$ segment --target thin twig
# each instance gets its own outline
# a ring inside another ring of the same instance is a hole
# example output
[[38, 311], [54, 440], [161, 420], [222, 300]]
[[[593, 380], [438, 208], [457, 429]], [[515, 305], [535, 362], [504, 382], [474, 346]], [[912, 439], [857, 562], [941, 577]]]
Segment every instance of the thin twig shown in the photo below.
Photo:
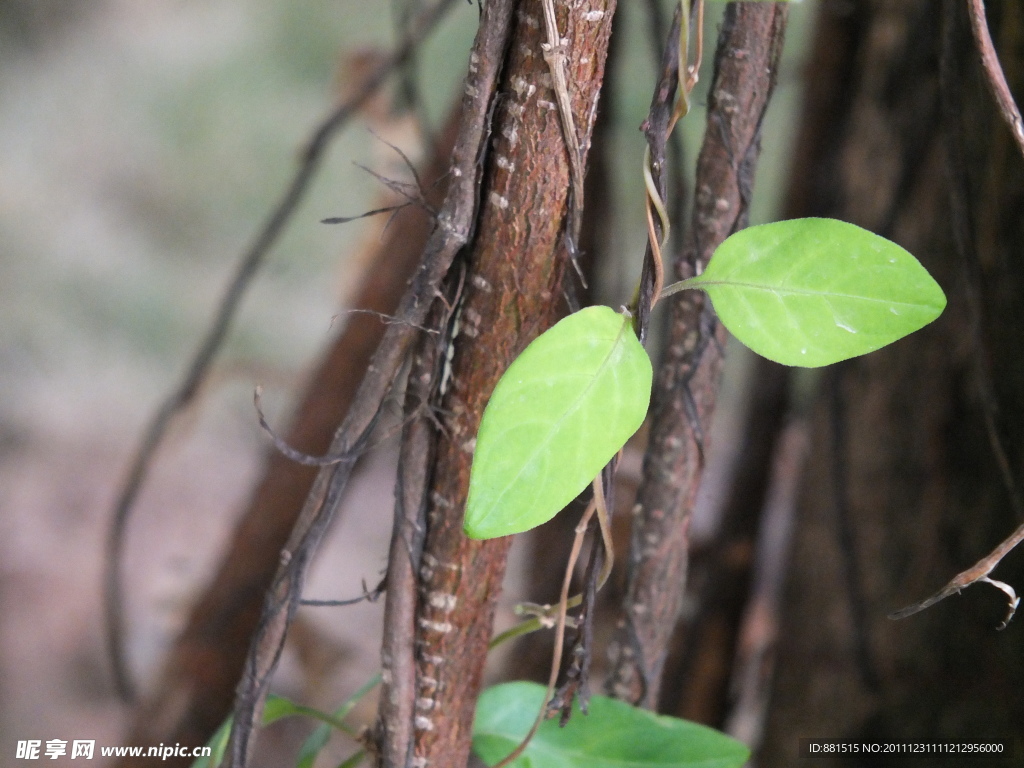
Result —
[[398, 146], [388, 141], [372, 130], [370, 130], [371, 135], [391, 149], [400, 157], [412, 176], [416, 186], [421, 192], [421, 196], [425, 197], [423, 190], [423, 185], [418, 171], [416, 166], [404, 151]]
[[[649, 231], [647, 246], [640, 279], [631, 307], [634, 318], [634, 325], [641, 343], [645, 341], [649, 324], [650, 312], [660, 293], [665, 278], [661, 248], [668, 238], [669, 217], [662, 203], [668, 192], [663, 172], [667, 163], [666, 148], [674, 113], [679, 77], [680, 52], [683, 5], [679, 3], [676, 7], [663, 53], [659, 78], [653, 97], [648, 117], [643, 125], [647, 145], [644, 158], [643, 171], [647, 194], [646, 206]], [[657, 219], [650, 214], [652, 205], [658, 211]]]
[[370, 210], [350, 217], [329, 217], [321, 220], [321, 223], [330, 225], [343, 224], [385, 213], [394, 213], [414, 204], [411, 200], [403, 203]]
[[[426, 526], [426, 508], [429, 478], [436, 451], [436, 434], [429, 405], [430, 398], [440, 379], [440, 370], [447, 360], [444, 354], [450, 331], [431, 337], [422, 337], [414, 350], [405, 393], [405, 422], [400, 446], [395, 493], [394, 521], [389, 549], [381, 658], [386, 679], [380, 700], [377, 729], [380, 768], [405, 768], [411, 755], [416, 689], [414, 628], [416, 606], [419, 598], [416, 579], [420, 571]], [[449, 330], [462, 285], [461, 279], [454, 296], [439, 295], [431, 310], [430, 321]]]
[[330, 455], [321, 457], [312, 456], [294, 449], [270, 427], [262, 408], [262, 385], [258, 385], [254, 388], [253, 401], [260, 425], [269, 436], [278, 452], [293, 462], [306, 466], [330, 466], [347, 460], [354, 461], [356, 456], [350, 453], [345, 453], [335, 456]]
[[[679, 63], [678, 48], [682, 42], [679, 29], [683, 5], [676, 2], [673, 20], [669, 21], [665, 16], [662, 4], [657, 0], [647, 0], [648, 24], [649, 29], [648, 36], [651, 43], [655, 70], [662, 72], [659, 85], [655, 92], [655, 100], [643, 129], [648, 140], [648, 147], [654, 156], [656, 147], [652, 142], [653, 125], [651, 121], [655, 114], [655, 103], [667, 75], [666, 64], [672, 67], [671, 72], [677, 72]], [[666, 211], [666, 220], [676, 222], [677, 226], [683, 224], [687, 208], [688, 190], [686, 178], [685, 146], [681, 133], [673, 132], [666, 140], [671, 143], [671, 155], [666, 159], [664, 149], [661, 153], [660, 173], [665, 174], [668, 160], [672, 165], [672, 191], [670, 195], [661, 194], [662, 199], [671, 200], [671, 209]], [[668, 44], [674, 52], [665, 51], [661, 41], [667, 27], [669, 31]], [[648, 269], [648, 261], [654, 257], [645, 255], [644, 270]], [[654, 176], [655, 165], [644, 162]], [[649, 311], [653, 299], [648, 298], [645, 313]], [[656, 188], [660, 190], [667, 186], [662, 182]], [[662, 236], [661, 241], [667, 244], [668, 238]], [[675, 229], [677, 239], [680, 230]], [[662, 298], [660, 292], [655, 298]], [[703, 24], [699, 21], [698, 26], [702, 28]], [[675, 93], [673, 85], [672, 100]], [[671, 61], [665, 57], [671, 55]]]
[[300, 158], [300, 165], [287, 190], [242, 258], [221, 300], [212, 323], [178, 387], [164, 400], [144, 432], [118, 496], [113, 512], [105, 550], [104, 603], [106, 643], [116, 690], [123, 700], [133, 702], [137, 696], [125, 651], [126, 628], [122, 569], [128, 521], [155, 456], [174, 418], [195, 398], [207, 376], [213, 360], [222, 346], [240, 302], [263, 262], [301, 202], [322, 162], [331, 139], [383, 84], [395, 69], [405, 61], [456, 1], [438, 0], [423, 12], [404, 40], [369, 76], [358, 91], [317, 127]]
[[989, 30], [983, 0], [967, 0], [968, 13], [973, 37], [978, 50], [987, 83], [993, 95], [1000, 113], [1010, 130], [1020, 151], [1024, 157], [1024, 121], [1014, 100], [998, 58]]
[[549, 705], [551, 711], [561, 711], [560, 726], [564, 727], [572, 715], [574, 699], [578, 704], [581, 712], [588, 714], [590, 695], [589, 677], [594, 645], [594, 624], [598, 592], [610, 576], [614, 559], [614, 551], [610, 522], [611, 515], [614, 510], [608, 507], [606, 500], [612, 498], [614, 476], [621, 457], [621, 450], [603, 469], [594, 482], [594, 491], [597, 504], [598, 526], [601, 534], [600, 539], [595, 535], [586, 567], [584, 571], [582, 591], [578, 597], [583, 606], [575, 621], [576, 636], [565, 657], [571, 661], [562, 675], [562, 681], [554, 693]]
[[[332, 217], [320, 220], [325, 224], [342, 224], [383, 213], [395, 213], [410, 205], [416, 205], [428, 213], [434, 219], [438, 213], [427, 202], [427, 195], [422, 183], [417, 169], [408, 156], [402, 149], [381, 137], [371, 130], [371, 135], [398, 154], [410, 172], [414, 181], [410, 183], [391, 179], [359, 163], [353, 164], [373, 177], [397, 195], [406, 199], [405, 203], [378, 208], [352, 217]], [[432, 186], [439, 184], [444, 177], [438, 177]], [[390, 226], [390, 218], [385, 230]], [[415, 190], [415, 194], [409, 190]]]
[[[352, 308], [341, 311], [339, 315], [360, 314], [378, 317], [384, 325], [401, 324], [407, 324], [409, 323], [393, 315], [375, 310], [359, 308]], [[428, 334], [436, 335], [440, 332], [435, 328], [431, 328], [421, 325], [411, 325], [409, 326]], [[332, 322], [337, 319], [338, 315], [332, 317]]]
[[[665, 184], [663, 180], [665, 157], [665, 145], [679, 119], [685, 117], [690, 108], [690, 96], [698, 81], [703, 52], [704, 0], [695, 0], [696, 14], [694, 61], [688, 64], [690, 18], [687, 0], [681, 0], [670, 34], [674, 34], [678, 25], [678, 61], [674, 68], [677, 81], [685, 69], [686, 75], [672, 114], [662, 137], [648, 127], [648, 146], [645, 151], [643, 170], [646, 193], [646, 215], [649, 243], [648, 258], [653, 276], [650, 304], [651, 309], [660, 300], [669, 296], [681, 289], [678, 282], [664, 291], [664, 268], [662, 252], [668, 242], [670, 231], [670, 220], [663, 200]], [[644, 283], [643, 275], [637, 290], [638, 303]], [[657, 166], [652, 160], [652, 153], [655, 149], [659, 151]], [[657, 97], [651, 108], [651, 115], [657, 114]], [[668, 69], [663, 75], [663, 79], [670, 78], [672, 70]], [[658, 223], [654, 217], [655, 211], [658, 215]], [[671, 45], [665, 51], [671, 52]]]
[[945, 587], [926, 599], [890, 614], [888, 618], [895, 620], [906, 618], [928, 608], [953, 594], [957, 594], [970, 585], [981, 582], [988, 583], [1005, 592], [1008, 598], [1008, 612], [999, 629], [1005, 628], [1013, 616], [1021, 600], [1009, 585], [989, 578], [989, 575], [1007, 554], [1024, 540], [1024, 523], [1016, 530], [985, 557], [980, 560], [971, 567], [955, 576]]
[[[304, 466], [319, 467], [328, 467], [347, 462], [354, 464], [362, 453], [377, 446], [363, 441], [357, 449], [344, 451], [337, 453], [330, 453], [320, 456], [314, 456], [295, 449], [270, 426], [262, 409], [262, 385], [257, 385], [254, 389], [254, 405], [260, 426], [270, 437], [277, 451], [291, 461]], [[385, 440], [392, 435], [386, 432], [384, 436]]]
[[364, 579], [362, 586], [363, 590], [363, 594], [358, 597], [349, 599], [328, 599], [324, 600], [312, 599], [302, 599], [299, 604], [306, 607], [344, 607], [354, 605], [363, 602], [375, 603], [384, 592], [385, 594], [387, 581], [385, 577], [373, 590], [368, 590]]

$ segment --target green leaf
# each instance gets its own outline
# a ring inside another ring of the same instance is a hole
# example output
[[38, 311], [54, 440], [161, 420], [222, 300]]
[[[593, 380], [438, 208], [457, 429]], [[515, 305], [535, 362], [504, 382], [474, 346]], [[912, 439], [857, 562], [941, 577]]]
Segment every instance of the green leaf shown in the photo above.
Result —
[[[565, 728], [559, 727], [557, 718], [545, 721], [524, 752], [511, 766], [522, 768], [738, 768], [749, 758], [749, 751], [743, 744], [713, 729], [683, 720], [655, 714], [603, 696], [594, 696], [590, 698], [589, 715], [583, 715], [577, 708]], [[487, 765], [493, 766], [512, 751], [525, 737], [544, 702], [545, 688], [535, 683], [513, 682], [486, 689], [478, 701], [474, 726], [473, 749]]]
[[192, 763], [191, 768], [216, 768], [220, 766], [227, 749], [233, 717], [229, 716], [221, 725], [207, 743], [206, 746], [211, 747], [211, 754], [208, 756], [203, 756], [198, 758]]
[[763, 356], [790, 366], [818, 367], [874, 351], [925, 326], [940, 315], [947, 301], [940, 287], [914, 257], [898, 245], [854, 225], [831, 219], [807, 218], [751, 227], [731, 235], [717, 248], [704, 274], [686, 281], [685, 286], [706, 289], [722, 322], [740, 341]]
[[[337, 724], [343, 723], [346, 717], [361, 699], [381, 682], [383, 676], [379, 673], [374, 676], [333, 712], [332, 722], [323, 722], [314, 729], [303, 743], [300, 749], [295, 768], [313, 768], [317, 758], [328, 742], [333, 730], [337, 729]], [[351, 758], [355, 759], [361, 752]]]
[[344, 760], [339, 764], [338, 768], [356, 768], [363, 760], [366, 756], [366, 750], [360, 749]]
[[353, 733], [352, 729], [333, 715], [308, 706], [298, 704], [286, 698], [272, 694], [267, 697], [264, 707], [262, 722], [264, 726], [271, 724], [283, 718], [295, 716], [305, 716], [315, 719], [332, 728], [351, 734]]
[[266, 726], [286, 717], [303, 714], [300, 710], [300, 705], [297, 704], [284, 697], [272, 694], [267, 696], [264, 706], [262, 716], [262, 724]]
[[498, 382], [483, 415], [476, 443], [463, 529], [470, 538], [483, 539], [523, 532], [548, 521], [581, 492], [642, 424], [649, 404], [652, 375], [651, 362], [633, 331], [629, 318], [607, 307], [595, 305], [568, 316], [533, 341], [513, 363]]
[[[321, 723], [310, 735], [303, 744], [295, 768], [311, 768], [320, 752], [328, 741], [332, 730], [341, 730], [355, 738], [357, 732], [346, 725], [344, 719], [356, 705], [360, 699], [381, 682], [382, 676], [378, 672], [332, 714], [298, 704], [286, 698], [272, 694], [267, 697], [263, 710], [262, 725], [268, 725], [282, 718], [293, 716], [307, 716], [317, 720]], [[230, 715], [206, 744], [211, 748], [211, 756], [197, 758], [190, 768], [217, 768], [221, 763], [228, 744], [233, 719]], [[364, 753], [360, 751], [344, 763], [354, 760], [357, 765]]]

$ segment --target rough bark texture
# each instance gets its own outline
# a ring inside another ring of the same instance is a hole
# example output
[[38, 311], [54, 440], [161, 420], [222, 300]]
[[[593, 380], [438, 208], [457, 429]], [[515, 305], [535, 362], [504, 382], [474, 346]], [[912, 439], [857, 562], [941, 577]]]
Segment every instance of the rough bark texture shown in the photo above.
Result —
[[[546, 39], [540, 0], [527, 0], [518, 6], [496, 107], [475, 238], [466, 256], [466, 272], [451, 329], [453, 348], [450, 376], [445, 375], [435, 399], [438, 421], [437, 456], [426, 496], [426, 538], [419, 568], [419, 596], [414, 627], [392, 626], [385, 630], [403, 633], [415, 654], [415, 695], [409, 764], [416, 766], [465, 766], [469, 751], [472, 720], [510, 539], [471, 541], [462, 534], [462, 520], [476, 431], [482, 411], [498, 378], [524, 346], [558, 318], [561, 279], [567, 266], [562, 238], [568, 196], [569, 164], [548, 69], [540, 45]], [[589, 0], [569, 6], [556, 4], [560, 34], [566, 41], [568, 78], [578, 138], [586, 151], [593, 126], [615, 4], [614, 0]], [[400, 745], [389, 744], [386, 761], [398, 761], [404, 753]], [[407, 711], [407, 705], [392, 701], [393, 712]], [[385, 730], [405, 726], [385, 724]]]
[[[597, 280], [601, 267], [616, 257], [609, 253], [615, 224], [613, 192], [614, 114], [615, 106], [612, 101], [616, 86], [613, 80], [623, 46], [621, 36], [624, 14], [615, 14], [604, 77], [588, 160], [585, 183], [585, 207], [580, 235], [580, 266], [589, 287], [576, 290], [579, 303], [584, 307], [594, 302], [591, 291]], [[522, 534], [529, 539], [529, 558], [526, 570], [523, 599], [540, 604], [557, 603], [565, 568], [566, 554], [570, 551], [579, 519], [585, 507], [584, 499], [580, 498], [543, 526]], [[503, 679], [547, 682], [554, 639], [552, 632], [534, 632], [517, 639], [500, 675]], [[574, 584], [573, 595], [580, 590]], [[601, 596], [607, 600], [607, 590]]]
[[[187, 623], [171, 650], [152, 699], [140, 707], [126, 744], [204, 744], [229, 714], [250, 638], [258, 622], [263, 599], [277, 568], [278, 558], [316, 475], [316, 468], [299, 465], [271, 448], [261, 478], [241, 519], [218, 572], [190, 615]], [[326, 451], [335, 426], [346, 414], [367, 365], [386, 327], [379, 316], [358, 313], [348, 315], [341, 331], [310, 380], [286, 439], [291, 447], [316, 456]], [[432, 223], [423, 211], [409, 208], [397, 213], [382, 241], [366, 257], [368, 269], [352, 300], [352, 307], [392, 315], [419, 260]], [[457, 123], [453, 117], [442, 134], [436, 154], [421, 174], [430, 206], [439, 207], [444, 195], [444, 185], [434, 186], [447, 170]], [[138, 764], [137, 758], [122, 764]]]
[[688, 617], [680, 621], [673, 641], [672, 656], [667, 660], [658, 710], [717, 728], [723, 728], [728, 710], [733, 663], [749, 595], [758, 536], [762, 531], [762, 512], [769, 483], [772, 459], [787, 412], [790, 377], [787, 368], [759, 356], [752, 364], [750, 415], [743, 431], [737, 437], [741, 448], [718, 530], [706, 546], [692, 552], [691, 573], [687, 579], [694, 606]]
[[[841, 366], [815, 417], [808, 481], [796, 534], [793, 566], [786, 597], [767, 737], [758, 761], [761, 766], [793, 765], [799, 736], [915, 741], [1017, 740], [1024, 717], [1024, 633], [1019, 618], [1004, 633], [994, 631], [1006, 608], [1003, 595], [982, 585], [895, 624], [885, 614], [927, 596], [986, 553], [1018, 524], [984, 423], [987, 409], [1006, 451], [1010, 471], [1018, 489], [1024, 474], [1024, 367], [1020, 351], [1024, 330], [1024, 268], [1019, 245], [1024, 235], [1024, 167], [980, 77], [962, 3], [939, 4], [925, 0], [882, 0], [865, 4], [825, 3], [815, 49], [812, 79], [831, 83], [832, 121], [822, 165], [797, 164], [809, 188], [832, 190], [819, 213], [849, 220], [890, 237], [918, 256], [948, 293], [949, 305], [938, 322], [889, 348]], [[1018, 101], [1024, 94], [1024, 15], [1018, 2], [986, 3], [1000, 53]], [[1024, 558], [1015, 551], [994, 574], [1019, 588], [1024, 584]], [[945, 9], [949, 25], [943, 108], [939, 74]], [[807, 115], [819, 120], [813, 89]]]
[[[695, 291], [678, 294], [672, 301], [668, 346], [655, 382], [651, 414], [651, 438], [636, 506], [630, 557], [628, 593], [624, 603], [622, 624], [610, 651], [614, 668], [607, 685], [613, 696], [649, 707], [656, 705], [667, 646], [678, 616], [685, 583], [688, 523], [703, 469], [704, 443], [714, 406], [724, 335], [704, 294]], [[715, 73], [708, 108], [708, 128], [698, 160], [693, 218], [682, 254], [674, 266], [679, 279], [699, 273], [721, 241], [744, 226], [760, 147], [760, 128], [776, 77], [788, 9], [784, 3], [734, 3], [727, 6], [715, 59]]]

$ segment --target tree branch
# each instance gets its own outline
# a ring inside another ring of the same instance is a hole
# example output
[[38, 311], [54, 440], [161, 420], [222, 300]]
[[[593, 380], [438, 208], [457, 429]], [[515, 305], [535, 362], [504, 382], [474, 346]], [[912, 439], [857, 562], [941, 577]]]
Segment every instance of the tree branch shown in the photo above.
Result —
[[995, 100], [999, 113], [1010, 130], [1021, 153], [1024, 157], [1024, 121], [1012, 95], [1001, 66], [989, 31], [984, 4], [984, 0], [966, 0], [971, 29], [985, 75], [986, 82]]
[[[477, 236], [469, 259], [447, 387], [435, 396], [439, 421], [437, 456], [427, 497], [427, 534], [419, 577], [419, 599], [415, 620], [416, 688], [411, 765], [435, 768], [464, 768], [469, 753], [474, 705], [482, 680], [492, 622], [510, 539], [468, 540], [462, 530], [474, 440], [482, 413], [496, 382], [519, 352], [556, 319], [561, 309], [558, 290], [569, 260], [564, 237], [569, 205], [571, 171], [556, 100], [541, 45], [545, 40], [541, 0], [520, 2], [495, 119], [494, 139]], [[566, 76], [572, 84], [572, 112], [584, 152], [589, 147], [615, 6], [614, 0], [586, 0], [557, 6], [559, 26], [566, 41]]]
[[[714, 406], [725, 335], [703, 293], [676, 294], [671, 305], [671, 324], [667, 349], [654, 386], [651, 415], [652, 428], [634, 520], [627, 591], [620, 624], [610, 651], [613, 667], [606, 685], [614, 696], [650, 707], [655, 705], [667, 646], [681, 603], [687, 565], [688, 525], [703, 469], [704, 437]], [[679, 279], [700, 273], [716, 247], [730, 234], [745, 226], [760, 147], [761, 126], [776, 80], [788, 9], [786, 3], [730, 3], [726, 8], [715, 60], [715, 72], [708, 108], [707, 130], [698, 160], [693, 218], [682, 252], [675, 265]]]

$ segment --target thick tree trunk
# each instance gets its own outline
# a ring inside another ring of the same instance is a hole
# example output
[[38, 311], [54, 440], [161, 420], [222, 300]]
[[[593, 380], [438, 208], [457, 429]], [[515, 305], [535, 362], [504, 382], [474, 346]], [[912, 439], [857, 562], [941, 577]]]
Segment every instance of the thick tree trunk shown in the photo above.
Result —
[[[404, 509], [406, 530], [395, 535], [402, 547], [391, 554], [413, 560], [403, 567], [414, 579], [389, 581], [384, 701], [381, 724], [383, 764], [462, 768], [468, 758], [474, 707], [479, 690], [510, 538], [472, 542], [461, 532], [475, 435], [484, 407], [498, 378], [523, 348], [558, 318], [562, 277], [568, 264], [563, 243], [569, 187], [569, 161], [542, 43], [546, 40], [541, 0], [523, 0], [517, 8], [494, 117], [475, 237], [466, 255], [451, 326], [450, 377], [445, 370], [431, 401], [438, 424], [434, 466], [410, 473], [404, 483], [426, 482], [425, 494], [405, 485], [398, 490], [401, 499], [422, 499], [422, 510]], [[556, 2], [559, 32], [566, 44], [566, 66], [576, 130], [585, 158], [593, 126], [615, 6], [614, 0], [587, 0], [569, 5]], [[426, 529], [421, 558], [410, 545], [421, 525]], [[416, 606], [414, 615], [390, 607], [395, 602]], [[428, 339], [419, 356], [436, 352]]]
[[[816, 413], [806, 491], [796, 534], [793, 566], [784, 607], [767, 737], [758, 761], [763, 766], [794, 765], [799, 736], [930, 742], [1018, 739], [1024, 716], [1024, 634], [1019, 619], [1004, 632], [995, 632], [1005, 610], [1005, 596], [981, 585], [896, 624], [885, 617], [891, 611], [923, 598], [981, 557], [1018, 525], [985, 419], [990, 418], [1017, 489], [1024, 478], [1024, 366], [1020, 352], [1024, 331], [1024, 266], [1019, 253], [1024, 234], [1024, 166], [980, 76], [963, 3], [940, 4], [926, 0], [881, 0], [864, 4], [824, 3], [811, 76], [817, 86], [808, 105], [808, 121], [831, 115], [824, 142], [817, 144], [817, 164], [798, 162], [800, 182], [822, 191], [820, 214], [846, 219], [892, 238], [919, 257], [948, 293], [949, 306], [937, 323], [887, 349], [835, 368]], [[987, 2], [993, 32], [1018, 102], [1024, 94], [1024, 15], [1018, 2]], [[1018, 551], [995, 574], [1019, 588], [1024, 587], [1024, 560]], [[948, 45], [942, 83], [939, 74], [944, 39]]]

